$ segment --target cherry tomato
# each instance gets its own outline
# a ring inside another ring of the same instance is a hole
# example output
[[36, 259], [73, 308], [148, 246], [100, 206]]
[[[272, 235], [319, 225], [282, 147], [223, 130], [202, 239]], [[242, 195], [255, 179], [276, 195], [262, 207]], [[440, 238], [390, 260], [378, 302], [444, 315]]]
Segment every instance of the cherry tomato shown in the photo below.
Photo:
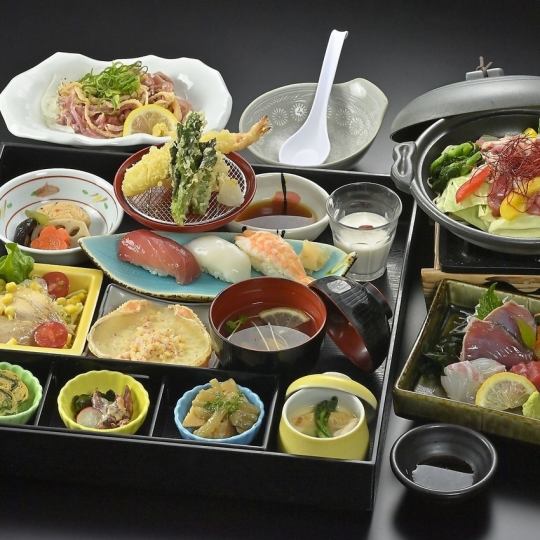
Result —
[[56, 271], [44, 274], [42, 277], [46, 282], [49, 295], [55, 298], [64, 297], [68, 294], [69, 290], [69, 279], [65, 274], [61, 272]]
[[34, 331], [34, 340], [37, 345], [43, 347], [62, 348], [67, 343], [68, 337], [68, 332], [66, 326], [60, 322], [52, 321], [51, 321], [40, 324]]

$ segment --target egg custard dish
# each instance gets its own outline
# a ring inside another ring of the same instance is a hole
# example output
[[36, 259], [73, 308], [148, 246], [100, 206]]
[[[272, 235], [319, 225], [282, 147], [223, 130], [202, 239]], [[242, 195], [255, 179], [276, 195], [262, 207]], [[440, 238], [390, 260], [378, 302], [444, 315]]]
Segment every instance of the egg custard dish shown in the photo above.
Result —
[[130, 300], [95, 322], [88, 335], [88, 344], [91, 352], [98, 357], [137, 361], [144, 361], [195, 366], [207, 366], [212, 353], [211, 338], [202, 322], [190, 308], [177, 304], [163, 306], [147, 300]]

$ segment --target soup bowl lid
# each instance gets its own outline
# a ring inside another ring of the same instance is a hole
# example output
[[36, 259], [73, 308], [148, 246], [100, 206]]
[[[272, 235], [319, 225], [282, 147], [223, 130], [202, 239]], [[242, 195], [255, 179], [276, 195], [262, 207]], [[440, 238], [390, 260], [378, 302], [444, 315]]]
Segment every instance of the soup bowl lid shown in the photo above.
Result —
[[390, 340], [389, 320], [392, 315], [392, 310], [381, 292], [370, 283], [359, 283], [346, 277], [328, 276], [314, 281], [309, 286], [322, 298], [327, 310], [327, 332], [346, 357], [355, 365], [363, 371], [372, 372], [383, 362], [386, 356]]
[[370, 390], [363, 385], [353, 380], [346, 375], [340, 373], [330, 372], [319, 374], [314, 374], [301, 377], [290, 384], [286, 391], [287, 398], [294, 393], [300, 390], [316, 388], [320, 388], [332, 390], [339, 390], [351, 394], [355, 396], [375, 410], [378, 403], [376, 398]]

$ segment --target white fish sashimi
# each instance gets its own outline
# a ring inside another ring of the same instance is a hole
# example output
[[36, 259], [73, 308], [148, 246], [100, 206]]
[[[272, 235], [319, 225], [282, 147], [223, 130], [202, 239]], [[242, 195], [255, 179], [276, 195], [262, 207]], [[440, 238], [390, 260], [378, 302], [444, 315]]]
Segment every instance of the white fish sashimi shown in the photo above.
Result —
[[216, 278], [226, 282], [235, 283], [251, 278], [251, 263], [248, 255], [241, 250], [235, 245], [215, 235], [199, 237], [191, 241], [184, 246], [193, 254], [201, 268], [206, 272]]
[[474, 403], [477, 390], [480, 386], [489, 376], [506, 370], [504, 365], [490, 358], [479, 358], [471, 361], [462, 361], [451, 364], [444, 368], [444, 374], [441, 378], [441, 383], [449, 398], [459, 401], [470, 403]]

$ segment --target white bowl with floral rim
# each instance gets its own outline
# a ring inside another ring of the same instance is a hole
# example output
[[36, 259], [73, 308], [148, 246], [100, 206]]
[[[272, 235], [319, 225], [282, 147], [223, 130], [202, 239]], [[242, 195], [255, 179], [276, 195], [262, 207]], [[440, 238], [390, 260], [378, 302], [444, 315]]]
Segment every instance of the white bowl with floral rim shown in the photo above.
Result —
[[[111, 234], [117, 230], [123, 218], [123, 210], [116, 200], [112, 184], [93, 174], [79, 170], [63, 168], [51, 168], [26, 173], [11, 179], [0, 187], [0, 240], [5, 243], [14, 241], [16, 227], [27, 218], [26, 210], [36, 210], [45, 203], [60, 201], [75, 203], [87, 212], [91, 220], [89, 231], [91, 236]], [[20, 249], [31, 256], [36, 262], [52, 264], [75, 265], [85, 261], [87, 257], [80, 247], [60, 250], [43, 250], [20, 245]]]
[[[333, 85], [329, 101], [327, 116], [329, 137], [331, 148], [328, 158], [317, 168], [344, 169], [350, 167], [366, 152], [379, 130], [388, 104], [387, 96], [375, 85], [366, 79], [357, 78], [350, 81]], [[274, 89], [258, 97], [244, 110], [239, 123], [240, 131], [245, 131], [263, 116], [268, 115], [272, 130], [248, 148], [260, 161], [276, 165], [286, 165], [279, 162], [279, 150], [284, 142], [301, 127], [310, 112], [317, 85], [316, 83], [298, 83]]]

